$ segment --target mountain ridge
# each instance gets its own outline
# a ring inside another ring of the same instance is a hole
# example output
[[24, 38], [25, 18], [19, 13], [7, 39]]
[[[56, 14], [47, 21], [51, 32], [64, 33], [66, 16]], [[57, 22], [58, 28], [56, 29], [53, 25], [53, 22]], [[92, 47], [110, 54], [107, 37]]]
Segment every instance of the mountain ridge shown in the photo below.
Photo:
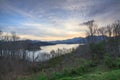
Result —
[[90, 41], [93, 37], [94, 39], [94, 41], [97, 42], [104, 40], [108, 37], [106, 36], [89, 36], [84, 38], [82, 37], [77, 37], [69, 39], [63, 40], [47, 41], [43, 41], [35, 40], [29, 40], [33, 43], [42, 43], [44, 46], [44, 42], [46, 46], [48, 43], [48, 45], [61, 44], [87, 44], [89, 40]]

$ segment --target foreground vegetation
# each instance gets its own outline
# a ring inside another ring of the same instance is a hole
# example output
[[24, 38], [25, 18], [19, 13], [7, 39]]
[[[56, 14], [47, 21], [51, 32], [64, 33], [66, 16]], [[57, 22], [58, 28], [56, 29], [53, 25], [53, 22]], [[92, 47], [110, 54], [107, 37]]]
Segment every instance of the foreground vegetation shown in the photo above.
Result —
[[120, 80], [120, 70], [112, 70], [114, 71], [110, 71], [101, 73], [87, 74], [82, 76], [72, 77], [67, 77], [59, 79], [60, 80]]
[[[74, 68], [68, 68], [67, 66], [65, 70], [64, 68], [64, 70], [60, 72], [56, 71], [53, 74], [52, 71], [47, 74], [46, 70], [49, 70], [47, 69], [42, 71], [42, 72], [28, 76], [25, 77], [25, 76], [21, 78], [21, 77], [17, 79], [20, 80], [119, 80], [120, 78], [120, 58], [116, 58], [115, 60], [110, 59], [110, 56], [109, 59], [107, 55], [103, 61], [102, 59], [102, 62], [96, 64], [95, 62], [86, 60], [80, 59], [83, 63], [78, 66]], [[59, 60], [59, 59], [56, 58], [56, 60], [60, 61]], [[50, 75], [52, 76], [48, 76], [48, 74]]]

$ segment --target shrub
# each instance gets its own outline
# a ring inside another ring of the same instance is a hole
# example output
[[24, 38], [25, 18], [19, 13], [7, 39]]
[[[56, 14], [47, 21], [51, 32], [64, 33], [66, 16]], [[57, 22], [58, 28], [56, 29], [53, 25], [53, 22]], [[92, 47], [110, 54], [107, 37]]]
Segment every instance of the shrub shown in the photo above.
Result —
[[118, 58], [115, 60], [115, 64], [116, 68], [119, 68], [120, 70], [120, 58]]
[[102, 42], [98, 43], [92, 43], [90, 44], [91, 56], [93, 61], [97, 63], [100, 62], [106, 52], [106, 47], [105, 49], [106, 45], [105, 42]]
[[104, 57], [104, 61], [106, 66], [110, 68], [112, 68], [119, 69], [120, 67], [120, 58], [116, 57], [112, 58], [110, 55], [106, 54]]
[[51, 80], [55, 80], [61, 78], [65, 76], [63, 73], [58, 73], [56, 71], [50, 79]]
[[37, 80], [48, 80], [47, 76], [44, 72], [40, 74], [41, 75], [37, 77]]
[[115, 65], [114, 61], [110, 55], [106, 54], [104, 57], [104, 61], [106, 66], [110, 68], [114, 68], [115, 66]]

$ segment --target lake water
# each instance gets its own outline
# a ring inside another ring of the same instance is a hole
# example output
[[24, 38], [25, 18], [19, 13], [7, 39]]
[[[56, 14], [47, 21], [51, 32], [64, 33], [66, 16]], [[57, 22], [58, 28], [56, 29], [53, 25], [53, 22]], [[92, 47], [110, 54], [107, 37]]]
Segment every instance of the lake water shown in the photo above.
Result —
[[[68, 51], [73, 48], [75, 49], [76, 48], [80, 45], [78, 44], [58, 44], [54, 45], [44, 46], [39, 47], [42, 49], [38, 51], [30, 51], [29, 54], [32, 59], [34, 58], [35, 59], [36, 57], [36, 60], [38, 56], [39, 61], [47, 60], [51, 58], [52, 56], [51, 57], [50, 53], [52, 50], [57, 51], [58, 49], [61, 50], [67, 51], [68, 49]], [[65, 54], [65, 52], [61, 53], [64, 54]], [[33, 57], [33, 55], [34, 55], [34, 56]]]
[[44, 46], [41, 47], [42, 50], [40, 52], [50, 53], [52, 50], [56, 50], [55, 51], [59, 49], [70, 49], [75, 48], [80, 44], [58, 44], [56, 45]]

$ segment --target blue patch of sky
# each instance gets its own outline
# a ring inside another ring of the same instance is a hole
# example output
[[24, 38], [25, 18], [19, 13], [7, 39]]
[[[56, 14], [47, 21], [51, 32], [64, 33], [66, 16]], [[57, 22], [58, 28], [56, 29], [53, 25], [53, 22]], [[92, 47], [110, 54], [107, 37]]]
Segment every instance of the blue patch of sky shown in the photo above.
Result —
[[27, 18], [23, 16], [18, 14], [13, 14], [15, 13], [11, 14], [0, 11], [0, 24], [5, 25], [20, 25], [22, 21], [23, 22], [27, 20]]

